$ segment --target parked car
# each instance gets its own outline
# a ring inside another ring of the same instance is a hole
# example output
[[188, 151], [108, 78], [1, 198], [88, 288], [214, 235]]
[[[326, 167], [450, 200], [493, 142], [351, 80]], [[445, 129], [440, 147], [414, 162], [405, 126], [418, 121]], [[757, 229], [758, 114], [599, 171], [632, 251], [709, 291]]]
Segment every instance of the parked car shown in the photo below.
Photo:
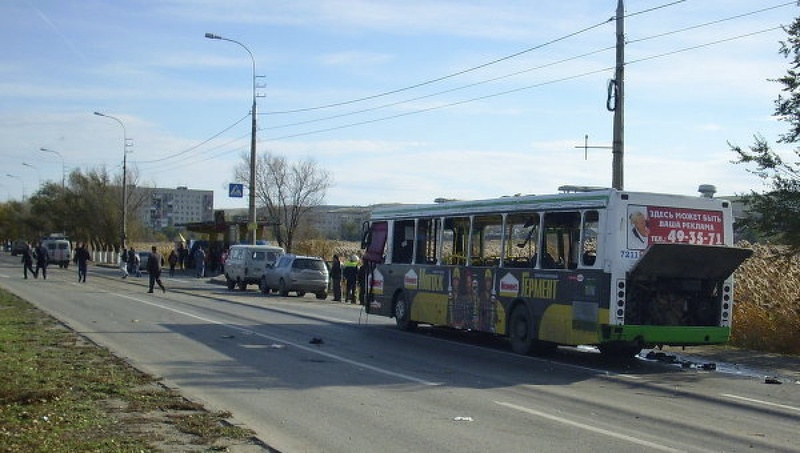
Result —
[[134, 252], [138, 255], [139, 259], [139, 270], [142, 271], [147, 272], [147, 267], [150, 256], [150, 252]]
[[14, 240], [11, 247], [11, 252], [12, 256], [16, 256], [21, 254], [30, 246], [23, 240]]
[[281, 296], [287, 296], [289, 292], [295, 292], [301, 297], [308, 292], [315, 294], [318, 299], [326, 299], [329, 276], [327, 267], [323, 259], [318, 257], [303, 256], [291, 254], [287, 254], [282, 256], [274, 266], [268, 266], [264, 271], [260, 285], [262, 292], [267, 293], [276, 288]]
[[276, 246], [262, 245], [250, 245], [238, 244], [230, 247], [229, 253], [224, 265], [224, 269], [227, 286], [229, 290], [233, 290], [237, 285], [241, 291], [245, 291], [248, 284], [259, 284], [262, 278], [265, 268], [270, 265], [274, 265], [284, 253], [284, 249]]

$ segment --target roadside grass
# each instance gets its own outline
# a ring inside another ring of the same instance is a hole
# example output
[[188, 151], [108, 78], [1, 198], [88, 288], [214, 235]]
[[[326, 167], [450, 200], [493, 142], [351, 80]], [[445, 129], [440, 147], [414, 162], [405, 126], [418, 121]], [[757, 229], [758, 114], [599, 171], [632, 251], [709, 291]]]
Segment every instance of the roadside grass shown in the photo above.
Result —
[[226, 423], [231, 414], [224, 412], [208, 412], [202, 406], [159, 384], [157, 380], [137, 370], [122, 360], [64, 327], [55, 319], [20, 298], [0, 289], [0, 424], [0, 452], [57, 452], [94, 451], [129, 452], [156, 451], [225, 451], [229, 445], [251, 445], [253, 431]]

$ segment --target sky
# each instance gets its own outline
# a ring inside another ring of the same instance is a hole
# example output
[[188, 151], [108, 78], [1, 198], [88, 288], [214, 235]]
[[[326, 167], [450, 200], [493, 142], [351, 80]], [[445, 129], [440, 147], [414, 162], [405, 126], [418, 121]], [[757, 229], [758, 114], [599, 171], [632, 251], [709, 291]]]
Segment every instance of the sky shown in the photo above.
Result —
[[[333, 183], [325, 196], [325, 204], [356, 206], [393, 202], [428, 203], [436, 198], [477, 199], [519, 194], [550, 194], [563, 185], [612, 186], [613, 113], [607, 109], [609, 80], [614, 79], [617, 0], [3, 0], [0, 4], [0, 202], [32, 195], [44, 181], [61, 181], [62, 171], [103, 169], [120, 176], [125, 156], [130, 177], [145, 186], [214, 190], [215, 208], [247, 208], [247, 198], [229, 198], [227, 185], [234, 182], [234, 168], [249, 159], [254, 65], [257, 106], [257, 154], [270, 153], [293, 162], [311, 160], [330, 173]], [[728, 143], [746, 147], [760, 134], [781, 154], [792, 155], [792, 148], [775, 142], [789, 128], [772, 116], [781, 86], [773, 81], [788, 70], [788, 62], [779, 52], [784, 30], [800, 12], [796, 2], [776, 0], [626, 0], [625, 4], [624, 141], [624, 189], [629, 190], [696, 195], [699, 184], [715, 184], [721, 196], [764, 190], [763, 182], [738, 165]], [[210, 32], [228, 40], [205, 39]], [[125, 155], [124, 137], [132, 144]]]

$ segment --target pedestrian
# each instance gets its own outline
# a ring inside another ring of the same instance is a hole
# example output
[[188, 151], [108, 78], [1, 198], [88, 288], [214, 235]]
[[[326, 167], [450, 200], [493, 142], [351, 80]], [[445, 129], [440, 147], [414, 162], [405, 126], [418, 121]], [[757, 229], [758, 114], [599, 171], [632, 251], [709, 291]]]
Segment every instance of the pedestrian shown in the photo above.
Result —
[[358, 268], [358, 258], [356, 255], [352, 255], [349, 260], [345, 262], [342, 273], [345, 280], [346, 286], [345, 301], [349, 303], [356, 303], [356, 284]]
[[130, 272], [134, 274], [138, 278], [142, 277], [141, 268], [141, 258], [139, 254], [135, 252], [133, 247], [131, 247], [129, 255], [129, 262], [132, 263]]
[[170, 277], [174, 277], [175, 268], [178, 262], [179, 258], [178, 259], [178, 254], [174, 248], [170, 253], [168, 257], [169, 271], [169, 275]]
[[46, 269], [48, 265], [49, 261], [49, 254], [47, 249], [45, 245], [40, 242], [36, 248], [34, 254], [36, 260], [36, 264], [35, 275], [39, 275], [40, 270], [44, 280], [46, 277]]
[[127, 250], [123, 247], [121, 250], [119, 257], [119, 266], [122, 273], [122, 277], [123, 279], [127, 278], [129, 274], [128, 269], [128, 255]]
[[73, 260], [76, 265], [77, 263], [78, 271], [78, 281], [86, 283], [86, 277], [88, 269], [88, 261], [92, 261], [90, 255], [86, 247], [85, 243], [80, 243], [78, 247], [76, 248]]
[[342, 291], [341, 285], [342, 281], [342, 272], [341, 263], [337, 254], [334, 254], [333, 257], [330, 274], [331, 284], [332, 282], [333, 301], [341, 301]]
[[129, 247], [131, 248], [127, 251], [127, 273], [129, 274], [133, 274], [135, 275], [137, 268], [134, 267], [134, 261], [136, 260], [137, 256], [133, 247]]
[[39, 277], [35, 270], [34, 272], [33, 265], [33, 253], [30, 245], [26, 241], [22, 255], [23, 271], [24, 275], [24, 279], [28, 279], [28, 270], [35, 278]]
[[195, 252], [194, 257], [196, 273], [197, 278], [201, 278], [205, 276], [205, 272], [206, 256], [205, 252], [202, 247], [203, 246], [198, 246]]
[[165, 292], [165, 287], [160, 279], [162, 268], [164, 261], [163, 257], [157, 250], [157, 246], [152, 246], [150, 256], [147, 263], [147, 269], [149, 276], [149, 288], [148, 293], [153, 293], [154, 284], [157, 283], [163, 292]]

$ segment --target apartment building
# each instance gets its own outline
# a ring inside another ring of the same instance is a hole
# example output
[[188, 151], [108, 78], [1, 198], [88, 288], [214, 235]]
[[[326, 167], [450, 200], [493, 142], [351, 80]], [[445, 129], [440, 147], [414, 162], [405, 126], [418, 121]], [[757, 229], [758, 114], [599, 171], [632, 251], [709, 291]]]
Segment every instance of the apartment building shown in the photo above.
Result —
[[135, 189], [141, 193], [142, 204], [139, 210], [139, 217], [146, 226], [155, 230], [192, 223], [213, 221], [214, 205], [213, 190], [203, 190], [189, 189], [183, 185], [174, 189], [166, 188], [153, 188], [139, 187]]

